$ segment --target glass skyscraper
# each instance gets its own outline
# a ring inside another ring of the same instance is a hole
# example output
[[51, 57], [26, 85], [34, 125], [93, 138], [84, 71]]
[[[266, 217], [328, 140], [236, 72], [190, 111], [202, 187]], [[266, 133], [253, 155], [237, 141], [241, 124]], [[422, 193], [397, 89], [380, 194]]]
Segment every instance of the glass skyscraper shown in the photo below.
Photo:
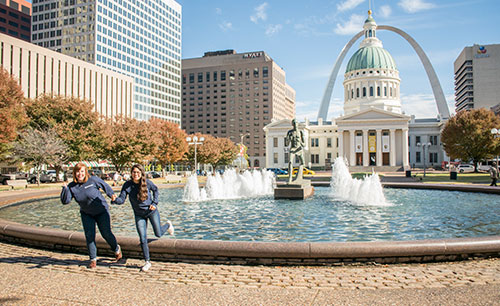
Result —
[[86, 61], [111, 70], [133, 77], [135, 82], [134, 91], [134, 117], [143, 120], [155, 117], [181, 124], [181, 5], [173, 0], [33, 0], [32, 27], [32, 42], [39, 45]]

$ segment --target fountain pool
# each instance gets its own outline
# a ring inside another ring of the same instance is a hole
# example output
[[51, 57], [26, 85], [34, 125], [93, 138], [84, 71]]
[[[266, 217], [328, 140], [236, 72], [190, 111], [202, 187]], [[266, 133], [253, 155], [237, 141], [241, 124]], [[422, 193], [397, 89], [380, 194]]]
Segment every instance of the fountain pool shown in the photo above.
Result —
[[[373, 205], [340, 199], [333, 188], [316, 188], [315, 196], [304, 201], [274, 200], [270, 195], [245, 198], [188, 202], [183, 201], [184, 190], [180, 188], [174, 189], [161, 189], [159, 209], [163, 220], [171, 219], [176, 229], [176, 239], [184, 239], [232, 241], [305, 242], [383, 241], [470, 237], [500, 235], [500, 199], [498, 195], [448, 191], [403, 189], [382, 189], [385, 200], [384, 205]], [[0, 209], [0, 218], [30, 225], [76, 231], [82, 231], [77, 203], [62, 206], [57, 198], [24, 202], [20, 205], [13, 205]], [[131, 206], [127, 203], [123, 205], [111, 207], [112, 223], [115, 235], [137, 237]]]

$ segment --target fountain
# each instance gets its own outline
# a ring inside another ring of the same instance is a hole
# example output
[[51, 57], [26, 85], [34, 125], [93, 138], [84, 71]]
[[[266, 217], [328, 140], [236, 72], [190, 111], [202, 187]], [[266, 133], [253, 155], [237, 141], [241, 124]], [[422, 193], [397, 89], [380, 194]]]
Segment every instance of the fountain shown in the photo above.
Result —
[[384, 206], [393, 205], [386, 201], [381, 183], [378, 174], [374, 173], [365, 177], [364, 179], [353, 179], [349, 171], [344, 158], [342, 157], [337, 157], [334, 162], [332, 169], [332, 177], [330, 186], [331, 186], [334, 197], [335, 197], [341, 200], [345, 200], [362, 205]]
[[196, 175], [190, 175], [184, 188], [183, 199], [184, 202], [193, 202], [223, 199], [233, 199], [264, 196], [272, 194], [275, 183], [275, 178], [273, 173], [269, 171], [263, 170], [246, 171], [239, 173], [234, 169], [228, 169], [222, 176], [217, 172], [213, 175], [208, 176], [205, 188], [199, 188], [198, 179]]

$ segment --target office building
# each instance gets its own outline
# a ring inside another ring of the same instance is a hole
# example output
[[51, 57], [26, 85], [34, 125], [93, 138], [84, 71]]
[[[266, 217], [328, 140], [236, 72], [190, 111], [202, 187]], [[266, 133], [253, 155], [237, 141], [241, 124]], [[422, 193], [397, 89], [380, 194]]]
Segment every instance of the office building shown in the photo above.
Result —
[[8, 35], [14, 37], [30, 42], [31, 38], [31, 3], [24, 0], [0, 0], [0, 32]]
[[500, 44], [482, 45], [476, 45], [465, 47], [457, 58], [454, 63], [455, 83], [455, 102], [456, 112], [463, 110], [484, 108], [489, 109], [500, 103]]
[[205, 52], [204, 57], [187, 59], [182, 60], [182, 127], [188, 134], [197, 133], [209, 134], [216, 137], [226, 137], [237, 143], [243, 142], [248, 148], [250, 166], [261, 167], [265, 165], [265, 136], [263, 127], [275, 120], [292, 119], [295, 115], [295, 91], [286, 82], [286, 75], [283, 69], [263, 51], [241, 53], [237, 53], [233, 50]]
[[26, 98], [35, 98], [44, 94], [50, 94], [71, 97], [76, 97], [93, 102], [95, 111], [104, 116], [110, 118], [120, 114], [128, 117], [132, 116], [132, 97], [134, 82], [133, 78], [74, 58], [0, 33], [0, 66], [5, 69], [18, 80]]
[[32, 35], [32, 42], [44, 47], [132, 77], [135, 81], [133, 97], [133, 113], [135, 118], [143, 120], [155, 117], [181, 124], [181, 7], [175, 0], [95, 0], [87, 1], [65, 0], [33, 0]]

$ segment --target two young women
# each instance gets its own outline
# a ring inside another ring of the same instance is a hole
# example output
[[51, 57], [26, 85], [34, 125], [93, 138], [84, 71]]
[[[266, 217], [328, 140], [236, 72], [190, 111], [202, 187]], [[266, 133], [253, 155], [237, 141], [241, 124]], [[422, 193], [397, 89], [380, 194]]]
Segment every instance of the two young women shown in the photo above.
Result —
[[158, 188], [150, 181], [146, 179], [143, 166], [137, 165], [132, 166], [132, 179], [123, 185], [119, 199], [114, 193], [110, 186], [98, 177], [89, 175], [87, 167], [82, 163], [78, 163], [73, 170], [73, 181], [67, 185], [63, 185], [60, 198], [62, 203], [67, 205], [74, 198], [80, 207], [80, 213], [90, 259], [89, 268], [95, 268], [97, 261], [97, 250], [95, 241], [96, 223], [102, 236], [115, 254], [115, 260], [119, 261], [122, 257], [122, 252], [111, 229], [109, 207], [100, 190], [104, 191], [114, 204], [123, 204], [128, 194], [134, 211], [136, 226], [139, 236], [146, 263], [141, 269], [146, 272], [151, 266], [147, 241], [147, 219], [152, 223], [155, 235], [159, 238], [167, 231], [172, 235], [175, 231], [170, 221], [161, 227], [159, 213], [157, 208], [158, 200]]

